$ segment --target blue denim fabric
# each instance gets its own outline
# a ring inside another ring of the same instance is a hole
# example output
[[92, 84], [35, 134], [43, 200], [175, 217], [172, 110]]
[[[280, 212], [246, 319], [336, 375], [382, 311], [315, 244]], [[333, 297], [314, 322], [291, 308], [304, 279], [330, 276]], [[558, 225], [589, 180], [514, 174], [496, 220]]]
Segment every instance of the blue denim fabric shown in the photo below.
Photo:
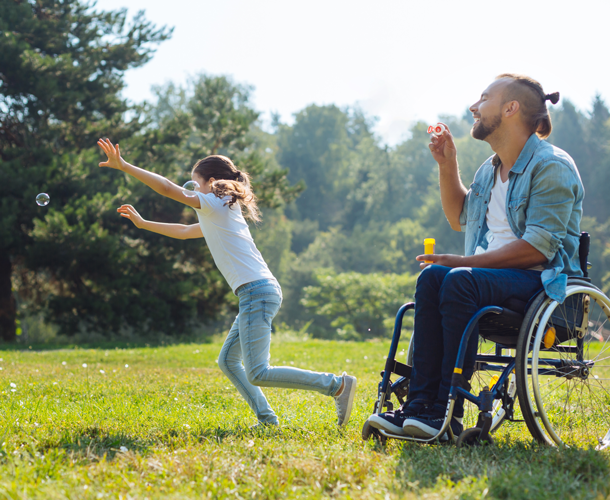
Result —
[[[526, 143], [517, 161], [510, 171], [506, 205], [508, 223], [516, 236], [525, 240], [548, 258], [541, 276], [542, 283], [548, 296], [563, 303], [568, 276], [582, 276], [578, 255], [580, 228], [584, 190], [577, 167], [569, 155], [533, 134]], [[478, 170], [467, 194], [459, 221], [465, 234], [465, 255], [469, 256], [487, 249], [491, 234], [486, 223], [486, 215], [499, 159], [494, 154]]]
[[271, 424], [278, 424], [278, 418], [268, 403], [260, 387], [278, 387], [296, 389], [313, 390], [329, 396], [334, 396], [341, 386], [342, 377], [326, 373], [321, 373], [290, 367], [273, 367], [269, 365], [271, 334], [271, 324], [281, 305], [282, 293], [279, 283], [271, 279], [263, 279], [240, 286], [236, 291], [239, 298], [239, 312], [224, 343], [219, 356], [218, 365], [236, 387], [261, 422]]
[[[465, 328], [472, 317], [480, 308], [490, 305], [501, 305], [510, 297], [526, 302], [541, 289], [540, 271], [507, 269], [453, 268], [435, 265], [423, 269], [417, 281], [415, 299], [415, 308], [413, 368], [410, 384], [409, 401], [419, 400], [438, 403], [443, 405], [447, 403], [451, 380], [460, 344]], [[472, 376], [478, 344], [478, 327], [473, 333], [469, 342], [463, 370], [464, 375], [468, 380]], [[457, 400], [455, 417], [463, 417], [463, 401]]]

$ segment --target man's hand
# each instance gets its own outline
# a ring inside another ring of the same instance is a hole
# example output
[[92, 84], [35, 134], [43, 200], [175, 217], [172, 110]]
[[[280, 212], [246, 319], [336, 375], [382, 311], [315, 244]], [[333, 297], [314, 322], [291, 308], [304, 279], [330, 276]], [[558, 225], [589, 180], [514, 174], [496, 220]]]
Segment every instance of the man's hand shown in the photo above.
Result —
[[126, 163], [122, 158], [120, 154], [119, 143], [115, 147], [109, 139], [100, 139], [97, 143], [108, 156], [108, 160], [105, 162], [100, 162], [99, 165], [101, 167], [107, 167], [119, 170], [123, 170]]
[[144, 225], [144, 220], [132, 205], [123, 205], [116, 210], [123, 217], [127, 218], [133, 222], [135, 226], [139, 229]]
[[[430, 265], [435, 264], [443, 266], [452, 268], [461, 267], [467, 267], [464, 262], [465, 257], [457, 255], [449, 254], [424, 254], [416, 257], [416, 260], [421, 262], [420, 264], [420, 268], [423, 269]], [[430, 262], [422, 262], [424, 261], [432, 261]]]
[[432, 135], [429, 147], [433, 157], [440, 167], [445, 164], [457, 162], [457, 150], [451, 134], [447, 125], [443, 123], [446, 129], [441, 136]]

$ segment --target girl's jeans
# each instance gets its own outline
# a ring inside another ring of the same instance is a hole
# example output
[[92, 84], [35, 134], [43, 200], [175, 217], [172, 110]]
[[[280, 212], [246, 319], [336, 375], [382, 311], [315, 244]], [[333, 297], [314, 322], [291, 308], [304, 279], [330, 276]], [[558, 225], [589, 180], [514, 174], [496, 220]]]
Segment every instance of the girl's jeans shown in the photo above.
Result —
[[259, 422], [270, 424], [278, 424], [278, 419], [259, 387], [274, 387], [313, 390], [329, 396], [334, 396], [341, 386], [342, 377], [326, 373], [321, 373], [289, 367], [269, 367], [271, 332], [271, 322], [279, 310], [282, 300], [282, 293], [278, 281], [270, 279], [263, 279], [240, 286], [237, 290], [239, 301], [239, 312], [220, 352], [218, 363], [221, 369], [236, 387], [258, 418]]

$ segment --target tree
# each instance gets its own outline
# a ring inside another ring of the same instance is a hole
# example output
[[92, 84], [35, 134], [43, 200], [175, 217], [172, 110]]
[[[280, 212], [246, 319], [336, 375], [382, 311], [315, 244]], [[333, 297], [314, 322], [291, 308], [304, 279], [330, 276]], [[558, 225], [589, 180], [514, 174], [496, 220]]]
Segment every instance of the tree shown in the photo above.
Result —
[[[137, 230], [114, 212], [121, 203], [133, 203], [146, 218], [167, 222], [196, 223], [194, 211], [156, 194], [147, 187], [119, 173], [97, 168], [101, 156], [95, 145], [97, 137], [107, 136], [120, 143], [126, 159], [180, 183], [188, 179], [195, 160], [214, 153], [227, 155], [254, 177], [253, 187], [262, 207], [278, 207], [296, 198], [302, 187], [291, 185], [278, 165], [258, 146], [262, 136], [257, 130], [258, 113], [249, 104], [250, 87], [233, 83], [230, 78], [201, 75], [184, 88], [172, 86], [157, 88], [157, 103], [132, 106], [118, 98], [124, 70], [142, 63], [150, 56], [149, 45], [167, 38], [168, 30], [155, 30], [138, 15], [134, 27], [126, 28], [126, 13], [97, 14], [76, 2], [49, 2], [30, 7], [31, 29], [54, 34], [41, 42], [18, 26], [24, 13], [11, 18], [12, 28], [33, 47], [31, 51], [43, 58], [27, 78], [28, 82], [45, 78], [45, 71], [54, 72], [56, 92], [49, 95], [43, 82], [35, 94], [24, 84], [17, 69], [5, 75], [3, 122], [4, 128], [1, 171], [3, 208], [0, 224], [4, 262], [5, 305], [3, 338], [10, 341], [17, 332], [13, 297], [17, 294], [30, 313], [40, 311], [65, 334], [94, 331], [101, 333], [128, 331], [180, 334], [216, 315], [234, 302], [234, 297], [216, 267], [203, 240], [180, 241]], [[51, 204], [44, 208], [35, 207], [34, 198], [40, 190], [51, 193]], [[22, 142], [10, 139], [13, 128], [23, 135]], [[17, 116], [21, 121], [6, 133]]]
[[123, 83], [122, 76], [127, 69], [141, 66], [150, 58], [155, 46], [170, 36], [170, 29], [158, 29], [139, 12], [128, 25], [126, 10], [114, 12], [99, 12], [76, 0], [39, 0], [35, 2], [2, 0], [0, 4], [0, 326], [0, 339], [13, 340], [17, 332], [16, 309], [11, 280], [14, 266], [23, 264], [33, 241], [32, 229], [43, 213], [34, 202], [36, 192], [52, 191], [52, 205], [57, 207], [88, 194], [83, 184], [116, 184], [94, 173], [88, 175], [83, 169], [83, 161], [95, 159], [85, 153], [102, 133], [124, 138], [134, 133], [139, 127], [137, 119], [125, 122], [122, 118], [130, 107], [119, 96]]
[[366, 176], [372, 166], [365, 157], [367, 152], [359, 148], [365, 143], [369, 146], [376, 146], [372, 138], [369, 121], [358, 111], [342, 110], [335, 106], [321, 106], [311, 105], [295, 115], [295, 122], [293, 126], [281, 125], [277, 133], [278, 161], [282, 167], [290, 169], [288, 178], [291, 182], [304, 181], [306, 188], [303, 194], [296, 200], [296, 210], [291, 213], [292, 217], [302, 221], [307, 220], [317, 221], [322, 230], [328, 229], [331, 225], [348, 223], [357, 220], [363, 206], [362, 201], [350, 196], [353, 190], [366, 180]]
[[[133, 203], [146, 218], [164, 222], [195, 223], [197, 219], [193, 210], [157, 194], [142, 184], [118, 174], [117, 191], [93, 194], [91, 199], [79, 198], [74, 204], [66, 203], [61, 213], [54, 212], [36, 223], [28, 267], [40, 274], [51, 274], [58, 285], [52, 288], [44, 302], [50, 318], [66, 333], [88, 330], [117, 333], [128, 328], [142, 334], [155, 331], [178, 335], [188, 332], [193, 326], [215, 318], [235, 298], [215, 266], [204, 240], [181, 241], [138, 230], [116, 217], [114, 210], [120, 203]], [[255, 136], [251, 132], [259, 115], [248, 106], [248, 90], [226, 78], [201, 75], [184, 91], [175, 88], [176, 93], [185, 96], [185, 102], [168, 97], [172, 89], [159, 90], [161, 104], [182, 103], [174, 110], [165, 109], [162, 119], [155, 122], [153, 118], [160, 115], [153, 107], [143, 115], [146, 127], [121, 144], [123, 153], [130, 161], [181, 183], [190, 178], [190, 171], [196, 159], [215, 153], [228, 155], [242, 168], [254, 175], [253, 187], [265, 207], [276, 207], [297, 195], [299, 187], [291, 187], [286, 180], [286, 173], [267, 161], [255, 145]], [[112, 178], [113, 172], [104, 172], [104, 178]]]
[[[317, 315], [330, 321], [330, 326], [335, 329], [340, 338], [348, 340], [362, 340], [368, 338], [391, 336], [394, 317], [400, 305], [412, 299], [415, 289], [416, 276], [408, 274], [401, 275], [390, 273], [381, 274], [377, 273], [365, 274], [353, 272], [337, 274], [331, 270], [320, 269], [316, 274], [316, 285], [305, 288], [302, 304]], [[406, 318], [406, 323], [411, 322]]]

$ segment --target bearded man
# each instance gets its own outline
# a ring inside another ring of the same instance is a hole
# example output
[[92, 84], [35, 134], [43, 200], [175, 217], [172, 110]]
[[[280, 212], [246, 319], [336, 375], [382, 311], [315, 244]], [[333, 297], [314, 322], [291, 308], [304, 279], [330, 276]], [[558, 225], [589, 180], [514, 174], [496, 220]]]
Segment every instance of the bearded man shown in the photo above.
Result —
[[[431, 139], [430, 150], [438, 164], [442, 207], [452, 229], [465, 232], [465, 256], [443, 254], [417, 256], [418, 261], [432, 261], [433, 265], [421, 262], [422, 271], [416, 283], [413, 366], [408, 400], [399, 410], [373, 415], [368, 419], [372, 426], [394, 434], [425, 438], [435, 437], [443, 426], [453, 371], [461, 338], [469, 320], [482, 307], [502, 304], [511, 298], [526, 302], [543, 287], [550, 298], [564, 302], [567, 276], [582, 276], [578, 253], [584, 191], [577, 167], [569, 155], [545, 141], [553, 129], [545, 101], [558, 102], [559, 93], [545, 94], [539, 82], [522, 75], [504, 74], [497, 77], [470, 109], [475, 120], [471, 134], [476, 139], [488, 142], [495, 153], [479, 168], [469, 189], [465, 188], [460, 178], [455, 143], [449, 130]], [[469, 379], [473, 375], [479, 333], [475, 330], [469, 342], [462, 375]], [[462, 432], [463, 398], [458, 398], [450, 425], [455, 438]], [[450, 436], [446, 432], [440, 440], [447, 440]]]

